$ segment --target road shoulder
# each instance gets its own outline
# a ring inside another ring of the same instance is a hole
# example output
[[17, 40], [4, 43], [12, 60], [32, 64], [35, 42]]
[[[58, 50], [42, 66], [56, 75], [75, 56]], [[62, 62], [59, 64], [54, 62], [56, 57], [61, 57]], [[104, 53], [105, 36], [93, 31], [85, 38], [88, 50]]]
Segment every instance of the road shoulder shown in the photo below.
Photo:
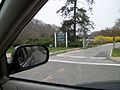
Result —
[[113, 49], [111, 49], [109, 54], [109, 58], [107, 58], [113, 61], [119, 62], [120, 64], [120, 57], [112, 57], [112, 53]]
[[72, 49], [62, 50], [55, 52], [50, 52], [50, 55], [54, 55], [67, 52], [78, 50], [81, 50], [81, 48], [74, 48]]

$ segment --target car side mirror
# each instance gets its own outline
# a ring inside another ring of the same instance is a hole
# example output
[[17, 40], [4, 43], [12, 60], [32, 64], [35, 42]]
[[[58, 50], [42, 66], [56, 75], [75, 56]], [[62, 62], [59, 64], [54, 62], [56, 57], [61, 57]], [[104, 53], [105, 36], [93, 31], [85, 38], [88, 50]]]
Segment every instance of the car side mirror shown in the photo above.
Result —
[[40, 65], [47, 63], [49, 58], [49, 51], [47, 47], [43, 45], [20, 45], [22, 46], [18, 46], [14, 48], [12, 55], [12, 63], [11, 63], [9, 68], [10, 68], [12, 69], [8, 71], [10, 71], [9, 74], [11, 74], [22, 71], [27, 70]]

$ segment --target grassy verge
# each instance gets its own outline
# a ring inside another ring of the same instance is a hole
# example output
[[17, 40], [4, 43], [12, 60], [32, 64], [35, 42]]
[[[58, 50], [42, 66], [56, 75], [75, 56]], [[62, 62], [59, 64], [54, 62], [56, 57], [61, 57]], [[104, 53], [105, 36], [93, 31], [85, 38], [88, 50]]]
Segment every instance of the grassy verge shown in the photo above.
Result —
[[99, 45], [88, 45], [86, 49], [88, 48], [92, 48], [97, 46]]
[[115, 48], [114, 50], [113, 48], [112, 55], [114, 57], [120, 57], [120, 48]]
[[74, 48], [67, 47], [69, 48], [63, 47], [58, 47], [56, 48], [48, 48], [50, 52], [55, 52], [63, 50], [72, 49]]
[[[55, 52], [63, 50], [73, 49], [74, 48], [68, 47], [69, 48], [64, 47], [60, 47], [54, 48], [55, 47], [51, 48], [48, 48], [50, 52]], [[9, 48], [7, 52], [8, 53], [12, 53], [12, 48]]]

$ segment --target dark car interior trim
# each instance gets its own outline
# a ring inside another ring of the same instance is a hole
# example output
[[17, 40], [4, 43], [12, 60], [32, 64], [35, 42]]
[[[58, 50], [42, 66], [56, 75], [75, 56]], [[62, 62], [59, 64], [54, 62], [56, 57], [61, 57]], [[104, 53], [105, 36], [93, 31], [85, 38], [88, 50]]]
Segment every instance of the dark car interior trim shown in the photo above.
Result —
[[10, 76], [10, 80], [14, 80], [23, 82], [32, 83], [43, 85], [51, 86], [63, 88], [76, 89], [80, 90], [78, 89], [88, 90], [105, 90], [103, 89], [97, 89], [99, 88], [95, 89], [97, 88], [92, 88], [79, 86], [68, 85], [62, 84], [52, 83], [40, 81], [30, 80], [21, 78], [11, 77]]
[[5, 1], [6, 0], [2, 0], [0, 4], [0, 11], [2, 7]]
[[[0, 14], [0, 32], [1, 30], [0, 37], [0, 44], [1, 42], [0, 47], [0, 85], [3, 84], [9, 79], [7, 75], [7, 71], [6, 62], [7, 64], [6, 52], [8, 49], [12, 44], [22, 30], [25, 26], [33, 17], [44, 5], [48, 0], [4, 0], [4, 4], [1, 9]], [[13, 8], [13, 4], [19, 4], [19, 2], [23, 3], [24, 4], [23, 6], [19, 5], [19, 7], [15, 8]], [[18, 13], [11, 13], [11, 11], [15, 12], [15, 9], [17, 12], [19, 8], [22, 11]], [[14, 16], [10, 17], [10, 15], [14, 15]], [[16, 16], [19, 18], [13, 17], [15, 16]], [[5, 18], [9, 18], [9, 20], [7, 19]]]
[[[23, 6], [25, 7], [18, 6], [20, 7], [16, 7], [21, 10], [21, 12], [13, 14], [10, 13], [10, 12], [11, 9], [9, 9], [14, 7], [10, 6], [9, 6], [5, 9], [7, 9], [5, 13], [4, 11], [5, 15], [0, 18], [1, 19], [0, 26], [0, 30], [1, 28], [4, 30], [2, 32], [4, 32], [3, 34], [4, 35], [0, 36], [0, 42], [2, 42], [0, 46], [0, 52], [1, 50], [0, 56], [1, 58], [4, 53], [5, 53], [15, 40], [19, 34], [26, 25], [27, 24], [28, 24], [31, 19], [32, 19], [35, 14], [36, 16], [36, 14], [44, 5], [48, 0], [29, 0], [23, 1], [25, 0], [20, 0], [19, 2], [24, 2], [25, 6], [27, 1], [27, 4], [29, 1], [29, 5], [27, 7]], [[14, 16], [13, 17], [14, 19], [8, 22], [9, 21], [5, 21], [5, 18], [10, 18], [9, 15], [9, 14], [12, 15], [16, 15], [15, 16], [17, 15], [18, 18], [14, 18]], [[3, 27], [5, 26], [1, 26], [4, 25], [6, 23], [7, 25], [7, 22], [9, 26], [6, 26], [10, 28]], [[15, 0], [11, 2], [13, 2], [13, 4], [15, 4], [18, 2], [16, 0]], [[8, 29], [8, 32], [5, 32], [4, 31], [6, 31], [6, 29]], [[6, 1], [3, 3], [6, 4]], [[12, 25], [10, 24], [8, 23], [12, 23]], [[4, 8], [4, 4], [3, 7], [1, 8]], [[20, 15], [18, 14], [21, 13]], [[27, 9], [28, 8], [30, 9]], [[1, 10], [2, 12], [2, 9]]]

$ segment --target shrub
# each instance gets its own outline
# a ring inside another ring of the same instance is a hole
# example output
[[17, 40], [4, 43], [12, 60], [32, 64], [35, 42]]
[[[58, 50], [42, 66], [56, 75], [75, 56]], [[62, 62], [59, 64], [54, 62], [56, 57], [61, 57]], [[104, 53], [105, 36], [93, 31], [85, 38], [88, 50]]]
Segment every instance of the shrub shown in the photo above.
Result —
[[114, 39], [116, 39], [116, 42], [120, 42], [120, 36], [118, 36]]
[[68, 42], [68, 46], [71, 47], [82, 47], [82, 41], [79, 41], [77, 40], [73, 42]]
[[50, 46], [48, 45], [53, 44], [53, 39], [51, 37], [47, 37], [47, 38], [34, 39], [30, 39], [18, 41], [15, 42], [14, 45], [19, 44], [17, 45], [22, 44], [36, 44]]
[[94, 43], [98, 44], [102, 44], [106, 43], [107, 40], [105, 40], [107, 39], [102, 36], [98, 36], [94, 38]]
[[[113, 41], [113, 37], [103, 36], [98, 36], [94, 38], [94, 42], [95, 44], [99, 44], [112, 43]], [[120, 36], [116, 36], [115, 38], [116, 42], [120, 42]]]

